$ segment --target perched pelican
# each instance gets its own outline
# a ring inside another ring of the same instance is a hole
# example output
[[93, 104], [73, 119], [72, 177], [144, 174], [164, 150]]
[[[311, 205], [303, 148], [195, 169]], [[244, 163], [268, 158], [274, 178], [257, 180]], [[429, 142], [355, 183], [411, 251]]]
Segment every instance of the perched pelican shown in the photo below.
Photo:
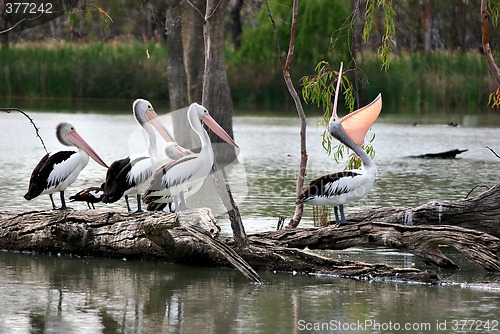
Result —
[[158, 162], [156, 140], [154, 130], [155, 128], [167, 142], [173, 142], [173, 138], [169, 131], [161, 122], [149, 101], [142, 99], [136, 99], [133, 104], [133, 114], [135, 118], [145, 131], [147, 136], [147, 153], [135, 154], [113, 162], [108, 170], [104, 186], [104, 195], [102, 201], [105, 203], [112, 203], [117, 201], [124, 195], [128, 211], [131, 212], [128, 196], [132, 194], [137, 194], [137, 202], [138, 212], [142, 212], [141, 203], [141, 194], [146, 190]]
[[108, 169], [106, 164], [88, 144], [83, 139], [76, 131], [73, 125], [64, 122], [57, 125], [56, 130], [56, 135], [60, 143], [66, 146], [74, 146], [78, 148], [78, 151], [70, 150], [64, 150], [46, 154], [37, 165], [33, 171], [30, 180], [28, 192], [24, 196], [25, 200], [30, 200], [42, 194], [48, 194], [52, 204], [52, 208], [56, 209], [52, 194], [58, 191], [60, 192], [61, 205], [61, 209], [68, 209], [65, 202], [64, 195], [64, 190], [76, 180], [79, 174], [85, 167], [88, 163], [90, 155], [97, 163]]
[[184, 148], [180, 146], [174, 141], [170, 142], [166, 142], [164, 150], [165, 154], [169, 159], [173, 160], [177, 160], [182, 157], [187, 155], [193, 153], [191, 150]]
[[103, 188], [104, 184], [100, 186], [102, 187], [90, 187], [82, 190], [74, 195], [69, 197], [69, 198], [71, 202], [76, 201], [82, 201], [87, 203], [89, 209], [95, 209], [95, 208], [94, 204], [102, 201], [102, 198], [104, 194]]
[[[365, 135], [380, 113], [382, 106], [382, 101], [380, 93], [373, 102], [339, 119], [337, 115], [337, 104], [342, 72], [342, 65], [341, 63], [335, 96], [334, 105], [331, 117], [329, 123], [329, 134], [354, 151], [361, 159], [363, 165], [361, 170], [351, 170], [325, 175], [312, 181], [300, 194], [296, 204], [309, 203], [315, 205], [333, 205], [336, 219], [336, 226], [346, 224], [343, 205], [363, 198], [371, 189], [374, 183], [376, 172], [376, 168], [375, 164], [361, 146], [363, 143]], [[338, 211], [340, 211], [341, 218], [339, 222]]]
[[[154, 202], [148, 203], [146, 211], [163, 211], [171, 213], [177, 212], [176, 207], [177, 203], [170, 197], [157, 198]], [[167, 157], [173, 161], [177, 160], [182, 157], [193, 153], [191, 150], [181, 147], [175, 142], [167, 142], [164, 148], [164, 152]], [[201, 188], [202, 184], [201, 182], [197, 187], [189, 189], [189, 193], [193, 193], [194, 194]], [[189, 197], [188, 193], [186, 193], [185, 198]]]
[[236, 143], [210, 115], [205, 107], [197, 103], [193, 103], [188, 108], [187, 115], [189, 123], [194, 132], [199, 136], [201, 144], [201, 151], [198, 153], [192, 153], [184, 156], [174, 161], [168, 162], [156, 170], [148, 190], [144, 194], [143, 199], [144, 203], [148, 204], [153, 202], [162, 203], [179, 201], [175, 206], [175, 210], [182, 210], [186, 208], [185, 199], [187, 192], [193, 193], [200, 188], [205, 178], [209, 173], [214, 162], [214, 154], [208, 134], [201, 124], [201, 120], [222, 139], [231, 145], [237, 147]]

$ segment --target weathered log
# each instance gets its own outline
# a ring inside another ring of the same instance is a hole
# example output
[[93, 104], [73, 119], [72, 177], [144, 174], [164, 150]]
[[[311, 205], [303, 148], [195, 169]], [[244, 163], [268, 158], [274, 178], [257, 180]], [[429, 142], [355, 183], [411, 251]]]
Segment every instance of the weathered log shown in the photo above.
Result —
[[373, 223], [362, 223], [347, 225], [336, 228], [328, 227], [290, 230], [286, 229], [274, 232], [259, 233], [250, 237], [251, 242], [255, 244], [265, 240], [267, 246], [272, 245], [300, 248], [337, 250], [362, 245], [370, 245], [385, 246], [400, 249], [405, 249], [426, 261], [425, 262], [435, 264], [440, 267], [459, 268], [454, 262], [441, 253], [439, 247], [446, 245], [453, 247], [462, 253], [470, 260], [479, 264], [489, 271], [500, 272], [500, 262], [496, 254], [500, 248], [500, 239], [479, 231], [449, 226], [431, 226], [427, 225], [419, 226], [408, 226], [375, 222]]
[[[221, 266], [231, 266], [227, 254], [206, 240], [200, 243], [199, 229], [190, 228], [193, 223], [191, 219], [187, 227], [183, 227], [183, 220], [188, 214], [198, 218], [199, 223], [212, 225], [213, 221], [211, 214], [200, 209], [178, 214], [152, 213], [148, 212], [133, 214], [100, 210], [37, 211], [24, 213], [0, 212], [0, 248], [22, 251], [55, 252], [69, 252], [75, 254], [116, 257], [159, 259], [173, 262]], [[367, 279], [371, 278], [395, 280], [407, 280], [431, 283], [435, 283], [440, 280], [434, 273], [413, 268], [395, 268], [385, 265], [348, 261], [339, 261], [307, 251], [275, 244], [273, 240], [260, 240], [246, 249], [237, 249], [233, 238], [216, 236], [213, 232], [211, 237], [217, 239], [216, 244], [232, 247], [253, 269], [262, 270], [293, 271], [322, 274], [326, 274]]]
[[384, 207], [348, 215], [346, 219], [350, 222], [354, 223], [369, 222], [381, 222], [395, 224], [401, 224], [410, 226], [423, 225], [451, 225], [480, 231], [491, 235], [500, 238], [500, 183], [472, 198], [452, 201], [433, 201], [414, 208], [402, 207]]
[[[248, 263], [245, 262], [237, 252], [219, 241], [207, 232], [199, 227], [194, 225], [188, 225], [184, 227], [193, 237], [207, 245], [218, 252], [230, 263], [248, 278], [258, 284], [262, 284], [264, 282]], [[153, 242], [157, 247], [167, 254], [171, 254], [175, 252], [176, 246], [175, 240], [168, 230], [158, 224], [153, 224], [149, 223], [144, 226], [145, 233]]]

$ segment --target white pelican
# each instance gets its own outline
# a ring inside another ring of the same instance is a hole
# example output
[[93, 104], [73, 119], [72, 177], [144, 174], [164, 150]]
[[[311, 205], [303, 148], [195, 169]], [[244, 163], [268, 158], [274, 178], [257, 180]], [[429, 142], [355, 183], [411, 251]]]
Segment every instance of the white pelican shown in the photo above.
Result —
[[193, 103], [188, 108], [187, 115], [189, 123], [194, 132], [199, 136], [201, 144], [201, 151], [198, 153], [192, 153], [184, 156], [176, 160], [167, 163], [156, 170], [148, 190], [144, 194], [143, 199], [144, 203], [148, 204], [154, 202], [158, 203], [175, 202], [178, 198], [179, 204], [175, 203], [175, 210], [182, 210], [186, 208], [185, 199], [187, 192], [193, 193], [200, 188], [205, 178], [211, 170], [214, 160], [214, 155], [210, 139], [201, 122], [202, 121], [222, 139], [231, 145], [237, 147], [236, 143], [210, 115], [205, 107], [197, 103]]
[[[175, 203], [171, 197], [164, 198], [157, 199], [153, 202], [148, 203], [147, 207], [147, 211], [163, 211], [171, 213], [177, 212], [176, 207], [179, 203]], [[167, 157], [173, 161], [177, 160], [182, 157], [194, 153], [190, 150], [184, 148], [180, 146], [175, 142], [167, 142], [164, 148], [164, 152]], [[185, 198], [187, 198], [192, 194], [196, 193], [201, 187], [203, 183], [200, 183], [197, 187], [189, 189], [189, 193], [185, 192]]]
[[88, 144], [83, 139], [76, 131], [73, 125], [64, 122], [57, 125], [56, 130], [56, 135], [60, 143], [66, 146], [74, 146], [78, 148], [78, 151], [70, 150], [63, 150], [46, 154], [37, 165], [33, 171], [30, 180], [28, 192], [24, 196], [25, 200], [30, 200], [42, 194], [48, 194], [52, 204], [52, 208], [56, 209], [52, 194], [58, 191], [60, 192], [61, 205], [61, 209], [68, 209], [65, 202], [64, 195], [64, 190], [76, 180], [79, 174], [85, 167], [88, 163], [90, 155], [97, 163], [108, 169], [106, 164]]
[[167, 142], [172, 142], [173, 138], [169, 131], [161, 122], [149, 101], [142, 99], [136, 99], [133, 104], [133, 114], [135, 118], [145, 131], [147, 135], [147, 153], [134, 154], [125, 158], [113, 162], [108, 170], [104, 186], [104, 195], [102, 201], [105, 203], [112, 203], [117, 201], [124, 195], [128, 212], [132, 211], [129, 204], [128, 196], [132, 194], [137, 194], [137, 202], [138, 212], [142, 212], [141, 205], [141, 195], [147, 188], [154, 171], [157, 167], [158, 155], [157, 157], [156, 137], [154, 131], [154, 127]]
[[[346, 224], [343, 205], [363, 198], [372, 189], [376, 175], [376, 168], [375, 164], [366, 152], [360, 147], [363, 143], [365, 135], [380, 113], [382, 106], [382, 101], [380, 93], [373, 102], [339, 119], [337, 115], [337, 104], [342, 72], [342, 65], [341, 63], [335, 96], [334, 105], [331, 117], [329, 123], [329, 134], [351, 149], [360, 157], [363, 165], [360, 170], [351, 170], [325, 175], [312, 181], [300, 194], [296, 204], [309, 203], [315, 205], [333, 205], [336, 219], [336, 226]], [[338, 211], [340, 211], [341, 218], [339, 222]]]
[[87, 203], [89, 209], [95, 209], [95, 208], [94, 204], [102, 201], [102, 198], [104, 194], [103, 188], [104, 184], [100, 186], [102, 187], [90, 187], [82, 190], [74, 195], [70, 196], [69, 198], [71, 202], [76, 201], [82, 201]]

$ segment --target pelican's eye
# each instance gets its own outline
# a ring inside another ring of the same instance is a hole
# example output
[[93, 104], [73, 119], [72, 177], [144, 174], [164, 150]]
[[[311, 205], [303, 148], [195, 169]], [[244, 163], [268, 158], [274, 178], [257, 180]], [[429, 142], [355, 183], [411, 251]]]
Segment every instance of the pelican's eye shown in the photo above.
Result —
[[150, 105], [148, 105], [148, 109], [152, 109], [152, 106]]

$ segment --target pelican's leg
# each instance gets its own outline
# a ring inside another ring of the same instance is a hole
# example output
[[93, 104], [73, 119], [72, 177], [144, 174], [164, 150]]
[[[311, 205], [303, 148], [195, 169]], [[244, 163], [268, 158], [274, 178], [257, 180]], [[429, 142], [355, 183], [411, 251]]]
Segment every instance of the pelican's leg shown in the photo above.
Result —
[[129, 202], [128, 195], [125, 195], [125, 199], [128, 211], [128, 212], [132, 212], [131, 208], [130, 207]]
[[341, 221], [340, 225], [345, 225], [347, 224], [345, 219], [344, 208], [342, 204], [340, 204], [339, 207], [341, 217]]
[[61, 208], [60, 208], [61, 210], [72, 209], [69, 207], [67, 207], [65, 202], [64, 195], [64, 191], [60, 191]]
[[94, 203], [91, 203], [92, 207], [92, 209], [96, 210], [95, 209], [95, 207]]
[[137, 194], [137, 204], [138, 208], [136, 212], [143, 212], [141, 205], [142, 199], [141, 200], [141, 195], [139, 194]]
[[175, 209], [178, 207], [178, 203], [176, 198], [173, 198], [175, 199], [171, 202], [170, 203], [166, 203], [166, 205], [163, 209], [164, 212], [173, 213], [174, 213], [178, 210]]
[[179, 203], [178, 210], [175, 211], [178, 212], [184, 210], [188, 208], [185, 201], [184, 197], [184, 193], [182, 192], [180, 192], [179, 195]]
[[334, 210], [335, 218], [336, 223], [335, 223], [334, 227], [338, 227], [340, 224], [338, 211], [338, 207], [336, 206], [334, 206]]
[[50, 199], [52, 204], [52, 209], [55, 210], [57, 209], [54, 202], [52, 194], [49, 194]]

